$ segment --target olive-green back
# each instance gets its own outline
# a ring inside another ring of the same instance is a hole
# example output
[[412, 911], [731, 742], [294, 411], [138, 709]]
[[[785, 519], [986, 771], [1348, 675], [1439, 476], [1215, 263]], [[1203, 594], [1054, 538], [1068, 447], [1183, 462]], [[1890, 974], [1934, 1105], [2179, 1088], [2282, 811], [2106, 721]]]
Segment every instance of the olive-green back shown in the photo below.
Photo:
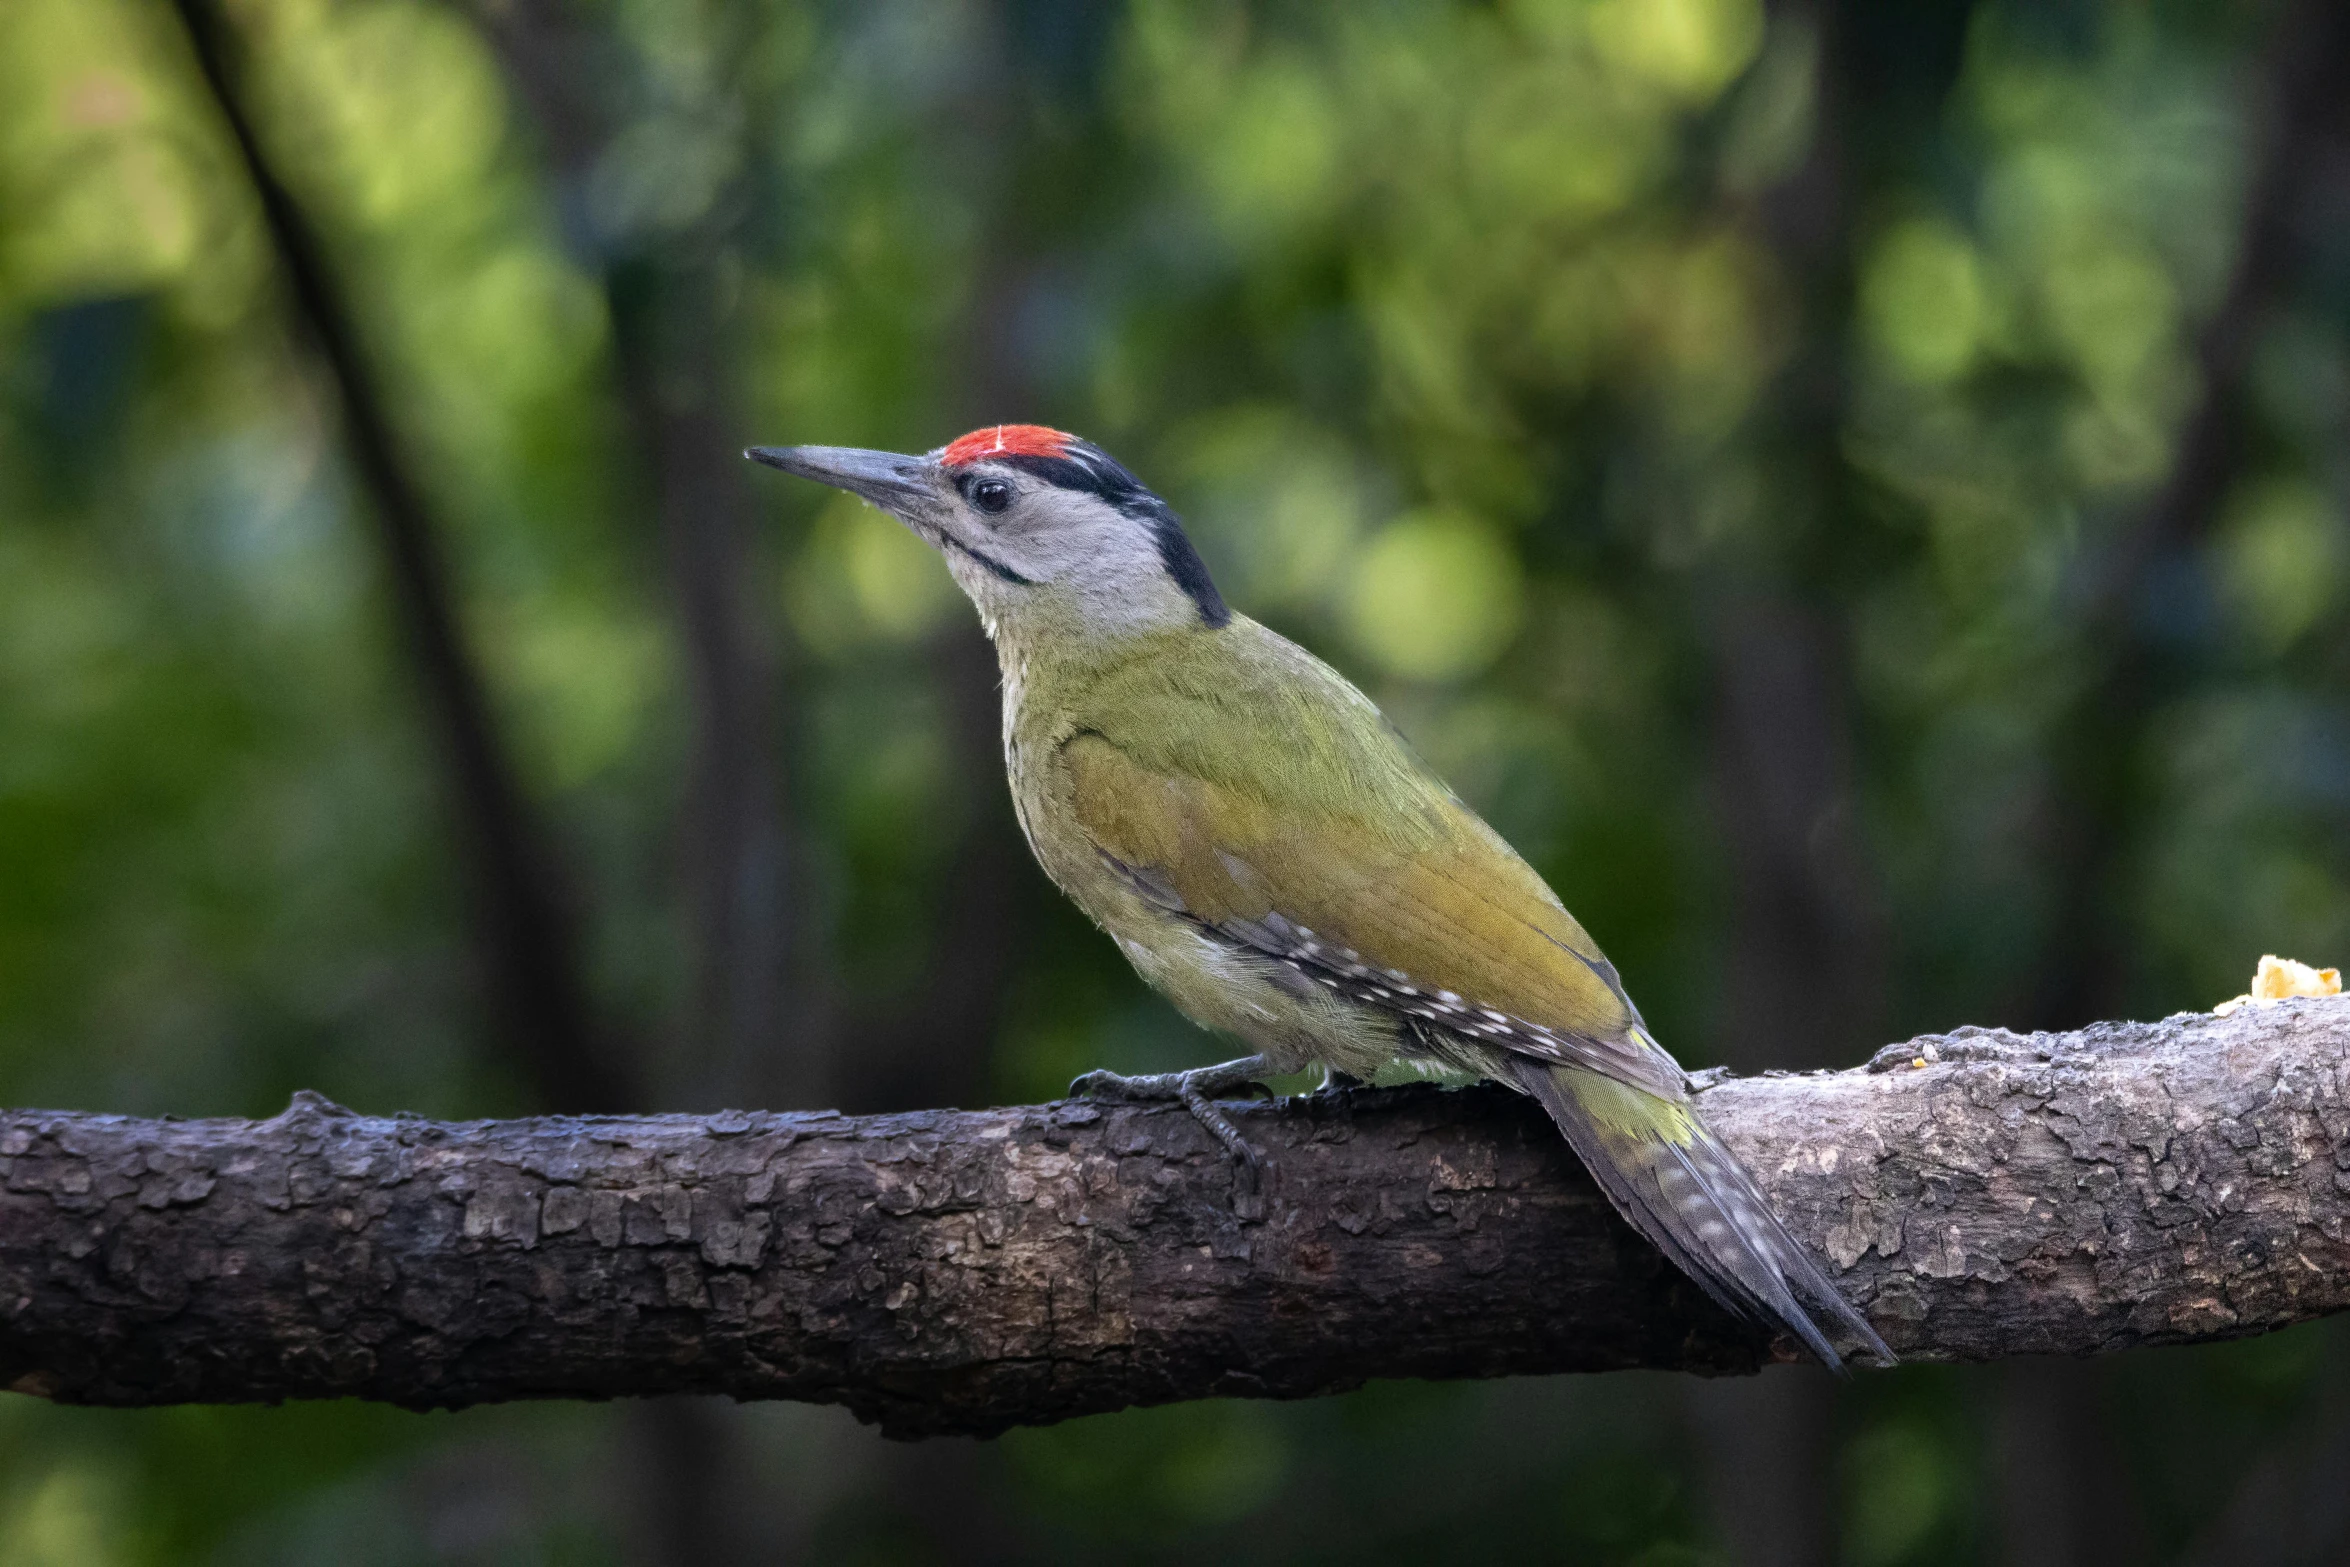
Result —
[[1552, 1030], [1600, 1040], [1622, 1039], [1637, 1020], [1594, 942], [1528, 865], [1420, 764], [1369, 701], [1321, 662], [1256, 624], [1239, 618], [1215, 636], [1183, 636], [1101, 672], [1070, 695], [1073, 733], [1059, 752], [1076, 818], [1104, 853], [1171, 886], [1190, 915], [1211, 926], [1276, 915], [1417, 984]]

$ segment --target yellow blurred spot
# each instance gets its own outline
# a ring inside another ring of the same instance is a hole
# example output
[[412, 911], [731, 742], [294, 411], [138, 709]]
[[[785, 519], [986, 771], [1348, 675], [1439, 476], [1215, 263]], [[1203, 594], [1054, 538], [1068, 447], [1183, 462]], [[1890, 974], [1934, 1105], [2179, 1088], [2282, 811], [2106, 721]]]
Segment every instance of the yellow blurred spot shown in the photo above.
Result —
[[2323, 997], [2341, 994], [2340, 974], [2336, 968], [2317, 969], [2294, 960], [2265, 955], [2260, 959], [2249, 993], [2222, 1003], [2214, 1009], [2216, 1015], [2225, 1016], [2248, 1004], [2303, 997]]
[[198, 246], [199, 177], [190, 165], [188, 128], [172, 114], [180, 105], [154, 82], [144, 28], [125, 8], [74, 0], [11, 0], [0, 6], [0, 186], [6, 186], [9, 213], [0, 227], [0, 269], [14, 298], [35, 304], [143, 290], [174, 279], [188, 266]]
[[1491, 662], [1516, 634], [1524, 612], [1520, 564], [1506, 541], [1480, 520], [1455, 511], [1430, 511], [1407, 515], [1378, 532], [1364, 553], [1351, 582], [1345, 612], [1353, 637], [1368, 655], [1396, 674], [1423, 680], [1446, 680], [1473, 674]]
[[1941, 383], [1963, 373], [1974, 360], [1985, 323], [1986, 292], [1976, 252], [1966, 238], [1942, 223], [1920, 220], [1903, 224], [1879, 242], [1868, 261], [1862, 285], [1862, 310], [1869, 336], [1895, 368], [1915, 381]]
[[519, 699], [518, 725], [529, 739], [536, 763], [555, 787], [568, 790], [588, 783], [627, 754], [671, 678], [669, 643], [656, 623], [613, 614], [601, 605], [553, 603], [515, 619], [503, 629], [500, 651]]
[[1588, 24], [1593, 47], [1610, 66], [1693, 102], [1711, 97], [1740, 72], [1753, 57], [1763, 35], [1762, 12], [1755, 0], [1601, 0], [1591, 8]]
[[63, 94], [63, 115], [67, 124], [78, 129], [105, 129], [129, 124], [141, 109], [141, 98], [135, 85], [117, 70], [101, 68], [86, 73], [71, 84]]
[[2345, 574], [2344, 524], [2325, 491], [2303, 479], [2273, 479], [2246, 486], [2230, 500], [2222, 527], [2218, 561], [2222, 597], [2236, 622], [2265, 653], [2280, 653], [2319, 620], [2339, 594]]
[[298, 90], [285, 93], [290, 149], [312, 165], [313, 176], [330, 183], [341, 203], [364, 222], [389, 228], [415, 218], [483, 180], [504, 134], [505, 100], [487, 45], [469, 24], [441, 8], [405, 3], [290, 10], [278, 14], [275, 47], [310, 67]]
[[802, 638], [821, 652], [845, 652], [875, 642], [911, 643], [928, 635], [955, 611], [961, 598], [943, 562], [900, 523], [845, 494], [830, 501], [816, 519], [806, 552], [788, 588], [791, 618]]
[[898, 522], [861, 505], [843, 532], [843, 563], [857, 608], [871, 624], [886, 635], [905, 640], [914, 640], [930, 631], [958, 602], [955, 589], [936, 554]]
[[1512, 261], [1513, 237], [1543, 233], [1547, 224], [1582, 224], [1628, 205], [1668, 154], [1663, 116], [1628, 116], [1603, 110], [1593, 100], [1603, 84], [1589, 76], [1563, 78], [1560, 70], [1504, 74], [1481, 88], [1464, 107], [1461, 199], [1493, 214], [1510, 214], [1509, 225], [1479, 224], [1475, 231], [1490, 250], [1490, 266], [1555, 268], [1561, 259], [1554, 247], [1540, 246], [1521, 261]]
[[1285, 607], [1320, 601], [1354, 555], [1363, 527], [1363, 480], [1345, 443], [1284, 408], [1240, 405], [1183, 426], [1163, 457], [1153, 460], [1179, 476], [1183, 507], [1201, 547], [1229, 598], [1252, 605]]
[[1926, 1543], [1943, 1536], [1962, 1504], [1964, 1482], [1955, 1478], [1961, 1467], [1958, 1455], [1948, 1449], [1935, 1429], [1915, 1420], [1897, 1420], [1861, 1430], [1846, 1445], [1839, 1459], [1847, 1471], [1847, 1509], [1841, 1560], [1863, 1567], [1880, 1567], [1914, 1558]]
[[119, 1517], [121, 1500], [101, 1476], [84, 1467], [65, 1463], [28, 1489], [6, 1498], [8, 1505], [0, 1510], [0, 1559], [16, 1567], [102, 1567], [128, 1559], [120, 1526], [111, 1520]]
[[1203, 172], [1226, 224], [1234, 231], [1248, 236], [1302, 227], [1329, 206], [1338, 169], [1339, 131], [1333, 106], [1319, 76], [1302, 65], [1277, 58], [1262, 62], [1246, 72], [1218, 118], [1217, 133], [1207, 146]]

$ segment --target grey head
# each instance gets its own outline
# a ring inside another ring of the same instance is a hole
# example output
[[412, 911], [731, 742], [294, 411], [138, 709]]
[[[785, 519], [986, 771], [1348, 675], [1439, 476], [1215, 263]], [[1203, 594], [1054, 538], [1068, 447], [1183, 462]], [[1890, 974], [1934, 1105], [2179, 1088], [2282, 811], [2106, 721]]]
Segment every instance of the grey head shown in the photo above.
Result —
[[847, 491], [888, 513], [941, 552], [992, 633], [1047, 619], [1095, 635], [1188, 626], [1214, 632], [1232, 616], [1173, 511], [1113, 458], [1089, 441], [1038, 425], [989, 426], [921, 456], [827, 446], [756, 447], [744, 454], [754, 461]]

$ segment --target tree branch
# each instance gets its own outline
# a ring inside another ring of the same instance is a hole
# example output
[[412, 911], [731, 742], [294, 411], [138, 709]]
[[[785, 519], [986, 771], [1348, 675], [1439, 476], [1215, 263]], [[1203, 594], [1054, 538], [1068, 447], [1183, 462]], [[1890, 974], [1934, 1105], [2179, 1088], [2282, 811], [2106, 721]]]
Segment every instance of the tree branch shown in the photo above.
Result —
[[[1254, 1210], [1236, 1214], [1229, 1166], [1181, 1110], [1081, 1103], [879, 1117], [755, 1114], [448, 1123], [357, 1116], [306, 1094], [271, 1121], [154, 1121], [70, 1112], [0, 1113], [0, 1384], [63, 1401], [119, 1405], [356, 1396], [427, 1408], [507, 1399], [710, 1392], [843, 1403], [896, 1436], [989, 1431], [1133, 1405], [1221, 1395], [1308, 1397], [1383, 1377], [1468, 1377], [1633, 1367], [1745, 1372], [1775, 1352], [1712, 1306], [1615, 1218], [1536, 1109], [1498, 1090], [1404, 1089], [1251, 1106], [1239, 1119], [1274, 1168]], [[2031, 1038], [1973, 1029], [1889, 1047], [1863, 1070], [1726, 1082], [1701, 1105], [1888, 1340], [1912, 1359], [1977, 1360], [2027, 1353], [2084, 1354], [2257, 1333], [2350, 1306], [2350, 1004], [2308, 1000]]]

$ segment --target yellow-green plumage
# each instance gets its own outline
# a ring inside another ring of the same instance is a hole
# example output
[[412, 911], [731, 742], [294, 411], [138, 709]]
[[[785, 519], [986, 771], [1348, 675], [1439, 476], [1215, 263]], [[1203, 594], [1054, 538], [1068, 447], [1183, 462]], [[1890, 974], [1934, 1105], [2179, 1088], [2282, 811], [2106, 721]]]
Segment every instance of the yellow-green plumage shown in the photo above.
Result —
[[[1104, 668], [1042, 650], [1025, 660], [1006, 721], [1015, 746], [1012, 786], [1023, 822], [1049, 874], [1116, 938], [1150, 947], [1171, 923], [1170, 912], [1136, 890], [1111, 862], [1164, 878], [1194, 921], [1214, 926], [1276, 914], [1369, 961], [1509, 1015], [1602, 1039], [1619, 1036], [1634, 1023], [1628, 1005], [1586, 964], [1599, 950], [1525, 863], [1419, 765], [1363, 697], [1319, 661], [1243, 616], [1223, 628], [1143, 638]], [[1392, 1028], [1374, 1039], [1307, 1053], [1362, 1076], [1393, 1057]], [[1246, 1020], [1213, 1019], [1284, 1061], [1303, 1065], [1299, 1051]], [[1178, 984], [1167, 986], [1195, 1017], [1230, 1007], [1229, 997], [1186, 998]]]
[[1892, 1355], [1780, 1225], [1750, 1176], [1696, 1114], [1681, 1069], [1647, 1032], [1610, 963], [1539, 876], [1416, 759], [1365, 697], [1318, 659], [1225, 606], [1170, 511], [1097, 447], [1037, 426], [982, 429], [924, 457], [820, 447], [756, 449], [758, 460], [866, 495], [939, 548], [995, 640], [1005, 677], [1005, 740], [1020, 822], [1047, 874], [1116, 940], [1144, 978], [1196, 1022], [1248, 1041], [1258, 1057], [1168, 1078], [1112, 1080], [1120, 1092], [1174, 1092], [1240, 1157], [1257, 1156], [1206, 1099], [1212, 1088], [1317, 1064], [1365, 1078], [1399, 1060], [1494, 1079], [1539, 1101], [1621, 1213], [1720, 1302], [1756, 1322], [1790, 1330], [1831, 1366], [1839, 1357], [1804, 1302], [1881, 1360]]

